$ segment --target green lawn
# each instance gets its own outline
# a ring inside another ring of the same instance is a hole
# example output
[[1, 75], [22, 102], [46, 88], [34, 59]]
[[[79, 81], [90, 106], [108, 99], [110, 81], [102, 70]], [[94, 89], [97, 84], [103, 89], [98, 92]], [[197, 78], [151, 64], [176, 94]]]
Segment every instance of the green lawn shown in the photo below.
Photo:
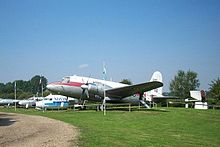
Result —
[[[107, 115], [103, 116], [102, 112], [90, 111], [65, 111], [61, 112], [53, 111], [49, 111], [45, 112], [33, 110], [18, 109], [17, 112], [27, 114], [40, 115], [60, 120], [72, 124], [80, 129], [80, 137], [79, 146], [188, 146], [220, 146], [220, 110], [199, 110], [179, 108], [167, 108], [164, 110], [150, 110], [134, 111], [130, 112], [126, 111], [107, 111]], [[0, 111], [13, 112], [15, 111], [11, 108], [7, 109], [0, 108]]]

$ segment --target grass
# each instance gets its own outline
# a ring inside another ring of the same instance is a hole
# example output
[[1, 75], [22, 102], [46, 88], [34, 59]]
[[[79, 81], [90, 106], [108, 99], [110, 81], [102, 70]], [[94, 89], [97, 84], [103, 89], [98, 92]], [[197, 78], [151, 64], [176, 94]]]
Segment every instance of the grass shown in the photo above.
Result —
[[[130, 112], [126, 111], [107, 111], [107, 115], [103, 116], [102, 112], [88, 111], [58, 111], [50, 111], [44, 112], [33, 110], [18, 109], [16, 113], [22, 113], [27, 114], [44, 116], [56, 119], [72, 124], [80, 129], [80, 133], [79, 146], [123, 146], [187, 146], [220, 146], [220, 110], [199, 110], [179, 108], [166, 108], [166, 110], [150, 110], [134, 111]], [[3, 107], [0, 111], [11, 112], [15, 111], [11, 108], [7, 109]]]

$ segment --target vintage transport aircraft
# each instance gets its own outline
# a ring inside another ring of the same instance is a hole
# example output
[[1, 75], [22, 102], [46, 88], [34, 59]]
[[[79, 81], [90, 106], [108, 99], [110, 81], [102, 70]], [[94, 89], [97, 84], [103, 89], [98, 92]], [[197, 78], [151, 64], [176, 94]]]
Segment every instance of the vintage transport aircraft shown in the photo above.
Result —
[[152, 77], [150, 82], [140, 83], [142, 84], [129, 85], [111, 81], [97, 79], [89, 77], [77, 76], [76, 75], [72, 76], [68, 76], [64, 77], [62, 81], [58, 82], [54, 82], [47, 85], [47, 89], [53, 92], [69, 97], [73, 97], [83, 101], [87, 100], [90, 101], [97, 101], [101, 102], [104, 106], [106, 102], [113, 103], [124, 103], [141, 104], [148, 108], [151, 108], [144, 102], [143, 97], [144, 92], [150, 91], [152, 90], [163, 86], [163, 84], [160, 80], [156, 79], [158, 78], [157, 74], [154, 74], [155, 77]]

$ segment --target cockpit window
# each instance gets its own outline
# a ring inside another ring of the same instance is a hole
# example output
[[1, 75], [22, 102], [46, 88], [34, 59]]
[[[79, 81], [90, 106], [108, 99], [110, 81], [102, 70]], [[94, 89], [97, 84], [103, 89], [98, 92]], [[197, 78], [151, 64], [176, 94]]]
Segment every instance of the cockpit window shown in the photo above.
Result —
[[70, 81], [70, 77], [67, 77], [63, 78], [62, 84], [63, 83], [69, 83]]

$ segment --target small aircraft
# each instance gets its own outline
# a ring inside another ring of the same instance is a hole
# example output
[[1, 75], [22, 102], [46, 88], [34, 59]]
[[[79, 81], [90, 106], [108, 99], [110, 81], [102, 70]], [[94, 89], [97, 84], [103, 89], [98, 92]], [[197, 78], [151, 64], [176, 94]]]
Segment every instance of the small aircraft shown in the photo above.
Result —
[[4, 99], [0, 98], [0, 105], [3, 106], [8, 106], [9, 108], [10, 105], [14, 105], [14, 104], [19, 102], [19, 100], [11, 99]]
[[83, 101], [87, 100], [90, 101], [97, 101], [102, 102], [102, 105], [105, 105], [106, 102], [113, 103], [126, 103], [139, 104], [143, 104], [145, 107], [150, 108], [145, 102], [143, 99], [143, 96], [144, 92], [152, 90], [159, 87], [164, 86], [162, 82], [158, 81], [157, 77], [152, 77], [153, 81], [143, 83], [134, 85], [129, 85], [111, 81], [97, 79], [89, 77], [86, 77], [74, 75], [75, 76], [68, 76], [64, 77], [62, 81], [58, 82], [51, 83], [47, 85], [47, 89], [53, 92], [69, 97], [73, 97]]
[[189, 101], [189, 99], [185, 101], [198, 102], [205, 102], [206, 98], [206, 95], [204, 90], [200, 90], [202, 91], [190, 91], [190, 95], [193, 99], [194, 100], [190, 99]]
[[51, 109], [57, 109], [61, 108], [63, 109], [68, 108], [69, 104], [69, 101], [66, 96], [59, 95], [55, 95], [49, 94], [51, 95], [46, 96], [43, 100], [39, 101], [36, 102], [36, 109], [44, 109], [42, 110]]
[[25, 108], [29, 109], [27, 108], [36, 106], [36, 102], [44, 99], [44, 97], [32, 97], [28, 99], [20, 100], [18, 103], [19, 105], [24, 107], [25, 105]]
[[191, 98], [189, 98], [185, 99], [186, 104], [185, 107], [188, 108], [188, 103], [189, 103], [193, 102], [194, 104], [194, 108], [197, 109], [208, 109], [208, 103], [206, 101], [206, 94], [204, 90], [200, 90], [202, 91], [190, 91], [190, 94]]

